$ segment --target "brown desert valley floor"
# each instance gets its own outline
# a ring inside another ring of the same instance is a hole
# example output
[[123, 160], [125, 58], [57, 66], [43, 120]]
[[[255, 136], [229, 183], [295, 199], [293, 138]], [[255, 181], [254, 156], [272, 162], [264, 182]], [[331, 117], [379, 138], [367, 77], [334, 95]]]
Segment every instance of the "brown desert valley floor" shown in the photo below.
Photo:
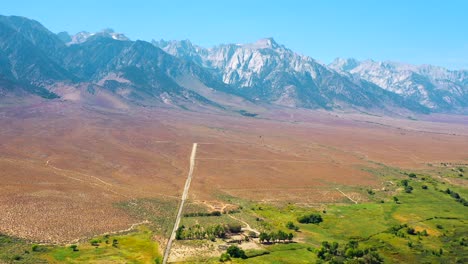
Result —
[[[388, 183], [374, 174], [372, 170], [387, 167], [421, 171], [442, 164], [468, 164], [468, 118], [464, 116], [422, 115], [411, 119], [382, 117], [366, 114], [288, 109], [264, 110], [256, 117], [245, 117], [238, 114], [197, 112], [160, 108], [144, 108], [121, 111], [95, 110], [78, 105], [49, 102], [26, 107], [1, 107], [0, 112], [0, 233], [38, 243], [69, 244], [103, 234], [126, 230], [157, 215], [168, 215], [159, 222], [160, 232], [153, 238], [160, 242], [162, 251], [173, 221], [189, 170], [189, 160], [193, 143], [198, 143], [193, 176], [188, 197], [189, 204], [220, 210], [229, 205], [221, 197], [236, 197], [260, 203], [293, 203], [300, 206], [318, 208], [331, 203], [361, 203], [369, 200], [362, 190], [384, 188]], [[132, 213], [132, 207], [148, 209], [143, 213]], [[147, 201], [161, 201], [159, 205]], [[464, 180], [457, 184], [465, 186]]]

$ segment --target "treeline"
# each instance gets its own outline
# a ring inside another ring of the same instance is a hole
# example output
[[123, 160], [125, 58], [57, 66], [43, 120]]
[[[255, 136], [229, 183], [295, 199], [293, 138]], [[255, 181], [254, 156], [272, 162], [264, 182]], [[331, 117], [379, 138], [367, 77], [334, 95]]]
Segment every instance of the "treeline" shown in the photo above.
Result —
[[182, 216], [187, 217], [201, 217], [216, 216], [220, 216], [223, 214], [219, 211], [215, 211], [211, 212], [202, 212], [186, 213]]
[[241, 211], [238, 209], [234, 210], [230, 210], [221, 212], [220, 211], [206, 212], [200, 212], [184, 213], [183, 216], [186, 217], [203, 217], [216, 216], [220, 216], [223, 214], [231, 214], [238, 213]]
[[316, 263], [371, 263], [375, 264], [384, 263], [383, 259], [374, 248], [368, 248], [360, 249], [358, 241], [351, 241], [347, 243], [344, 247], [339, 245], [339, 243], [335, 242], [330, 243], [327, 241], [323, 241], [321, 248], [317, 252], [317, 256], [320, 260]]
[[458, 193], [453, 191], [448, 188], [443, 192], [447, 194], [448, 194], [458, 202], [464, 205], [464, 206], [468, 206], [468, 201], [460, 196]]
[[203, 227], [198, 224], [187, 228], [183, 225], [178, 228], [176, 232], [176, 239], [179, 240], [209, 239], [213, 241], [217, 238], [227, 238], [229, 234], [236, 234], [241, 232], [241, 224], [234, 224], [220, 225], [220, 224], [208, 226], [209, 227]]
[[289, 234], [283, 231], [279, 230], [280, 231], [267, 233], [265, 232], [261, 232], [259, 236], [259, 239], [260, 243], [273, 243], [284, 242], [289, 241], [290, 242], [293, 240], [294, 236], [294, 234], [290, 233]]
[[410, 227], [406, 224], [399, 224], [401, 225], [396, 225], [391, 227], [387, 230], [387, 234], [388, 233], [395, 235], [395, 236], [405, 238], [407, 234], [408, 235], [427, 236], [428, 236], [427, 230], [424, 229], [423, 231], [416, 231], [414, 228]]

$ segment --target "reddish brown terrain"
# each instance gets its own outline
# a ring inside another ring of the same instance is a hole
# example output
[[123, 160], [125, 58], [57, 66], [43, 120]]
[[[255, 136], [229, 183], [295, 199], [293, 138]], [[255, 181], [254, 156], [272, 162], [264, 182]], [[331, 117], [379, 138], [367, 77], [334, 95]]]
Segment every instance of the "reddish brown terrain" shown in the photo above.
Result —
[[425, 168], [428, 163], [468, 163], [468, 117], [420, 116], [418, 121], [374, 116], [361, 114], [297, 110], [261, 110], [257, 118], [245, 117], [236, 114], [195, 112], [161, 108], [118, 111], [87, 109], [79, 105], [54, 102], [26, 107], [2, 107], [0, 111], [0, 232], [34, 240], [49, 242], [65, 242], [102, 233], [121, 230], [146, 219], [132, 216], [115, 205], [120, 202], [130, 201], [140, 198], [160, 198], [179, 199], [187, 176], [192, 143], [199, 143], [196, 158], [195, 169], [189, 195], [191, 201], [217, 205], [218, 195], [223, 194], [261, 201], [288, 201], [312, 206], [323, 203], [350, 201], [343, 193], [356, 200], [363, 199], [356, 190], [360, 188], [381, 188], [385, 183], [365, 169], [384, 165], [402, 168]]

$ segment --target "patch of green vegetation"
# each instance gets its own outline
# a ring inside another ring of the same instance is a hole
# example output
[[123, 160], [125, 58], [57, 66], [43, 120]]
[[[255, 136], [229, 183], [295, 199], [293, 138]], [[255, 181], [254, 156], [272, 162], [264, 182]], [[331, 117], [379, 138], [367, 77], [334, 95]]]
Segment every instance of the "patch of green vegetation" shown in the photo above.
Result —
[[[300, 229], [294, 234], [300, 238], [300, 243], [269, 245], [262, 245], [270, 254], [257, 256], [244, 260], [231, 260], [235, 263], [312, 263], [317, 261], [316, 251], [320, 249], [322, 241], [333, 241], [345, 246], [351, 241], [357, 241], [364, 253], [369, 253], [368, 257], [378, 257], [386, 262], [419, 263], [466, 263], [468, 259], [468, 233], [466, 209], [462, 202], [466, 192], [466, 188], [448, 183], [438, 176], [425, 171], [409, 172], [383, 165], [380, 169], [368, 169], [377, 173], [384, 184], [384, 188], [369, 190], [363, 189], [364, 195], [368, 195], [370, 202], [346, 205], [328, 205], [322, 213], [315, 209], [299, 207], [292, 204], [279, 205], [275, 204], [257, 203], [227, 196], [222, 197], [232, 203], [240, 205], [244, 208], [240, 214], [251, 226], [255, 225], [260, 231], [291, 230], [296, 226]], [[301, 224], [298, 220], [301, 216], [320, 213], [323, 221], [319, 225]], [[300, 249], [278, 250], [277, 246], [282, 247], [298, 246]], [[361, 258], [365, 255], [352, 257]]]
[[152, 239], [153, 233], [150, 229], [144, 226], [140, 226], [136, 231], [123, 235], [107, 235], [94, 238], [87, 242], [65, 246], [42, 245], [32, 244], [20, 239], [0, 235], [0, 263], [20, 263], [24, 264], [35, 263], [160, 263], [162, 258], [158, 248], [158, 244]]
[[19, 263], [24, 264], [43, 263], [47, 263], [46, 261], [40, 258], [42, 253], [48, 249], [43, 246], [32, 244], [24, 240], [0, 234], [0, 263]]
[[148, 227], [140, 226], [137, 231], [124, 235], [98, 237], [91, 240], [87, 243], [76, 244], [76, 248], [70, 247], [51, 247], [41, 256], [50, 263], [156, 263], [161, 262], [161, 255], [158, 249], [158, 244], [152, 240], [153, 233]]
[[185, 225], [181, 225], [176, 232], [176, 240], [191, 240], [195, 239], [199, 240], [208, 239], [215, 242], [216, 238], [226, 238], [230, 234], [237, 234], [241, 232], [241, 225], [237, 223], [231, 223], [229, 224], [219, 224], [208, 226], [202, 226], [198, 224], [192, 226], [186, 227]]
[[[266, 254], [257, 255], [244, 260], [240, 259], [233, 260], [233, 263], [278, 263], [276, 264], [285, 263], [315, 263], [317, 258], [314, 252], [307, 249], [306, 245], [293, 243], [291, 244], [278, 244], [266, 247], [265, 250], [270, 253]], [[249, 252], [246, 252], [246, 256], [250, 254]]]

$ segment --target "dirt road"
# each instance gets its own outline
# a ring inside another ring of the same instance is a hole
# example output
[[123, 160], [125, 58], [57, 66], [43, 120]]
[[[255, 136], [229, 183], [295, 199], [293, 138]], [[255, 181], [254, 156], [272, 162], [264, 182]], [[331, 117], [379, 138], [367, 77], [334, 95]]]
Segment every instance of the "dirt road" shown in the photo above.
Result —
[[195, 164], [195, 159], [197, 147], [198, 143], [193, 143], [193, 146], [190, 158], [190, 167], [188, 175], [183, 192], [181, 201], [176, 218], [176, 219], [172, 233], [168, 241], [164, 255], [163, 262], [163, 264], [166, 264], [168, 260], [172, 243], [175, 238], [176, 234], [176, 232], [179, 226], [182, 213], [184, 204], [188, 194], [189, 189]]
[[343, 192], [338, 188], [335, 189], [340, 192], [340, 193], [351, 201], [355, 203], [356, 204], [358, 204], [358, 202], [353, 199], [349, 196]]

